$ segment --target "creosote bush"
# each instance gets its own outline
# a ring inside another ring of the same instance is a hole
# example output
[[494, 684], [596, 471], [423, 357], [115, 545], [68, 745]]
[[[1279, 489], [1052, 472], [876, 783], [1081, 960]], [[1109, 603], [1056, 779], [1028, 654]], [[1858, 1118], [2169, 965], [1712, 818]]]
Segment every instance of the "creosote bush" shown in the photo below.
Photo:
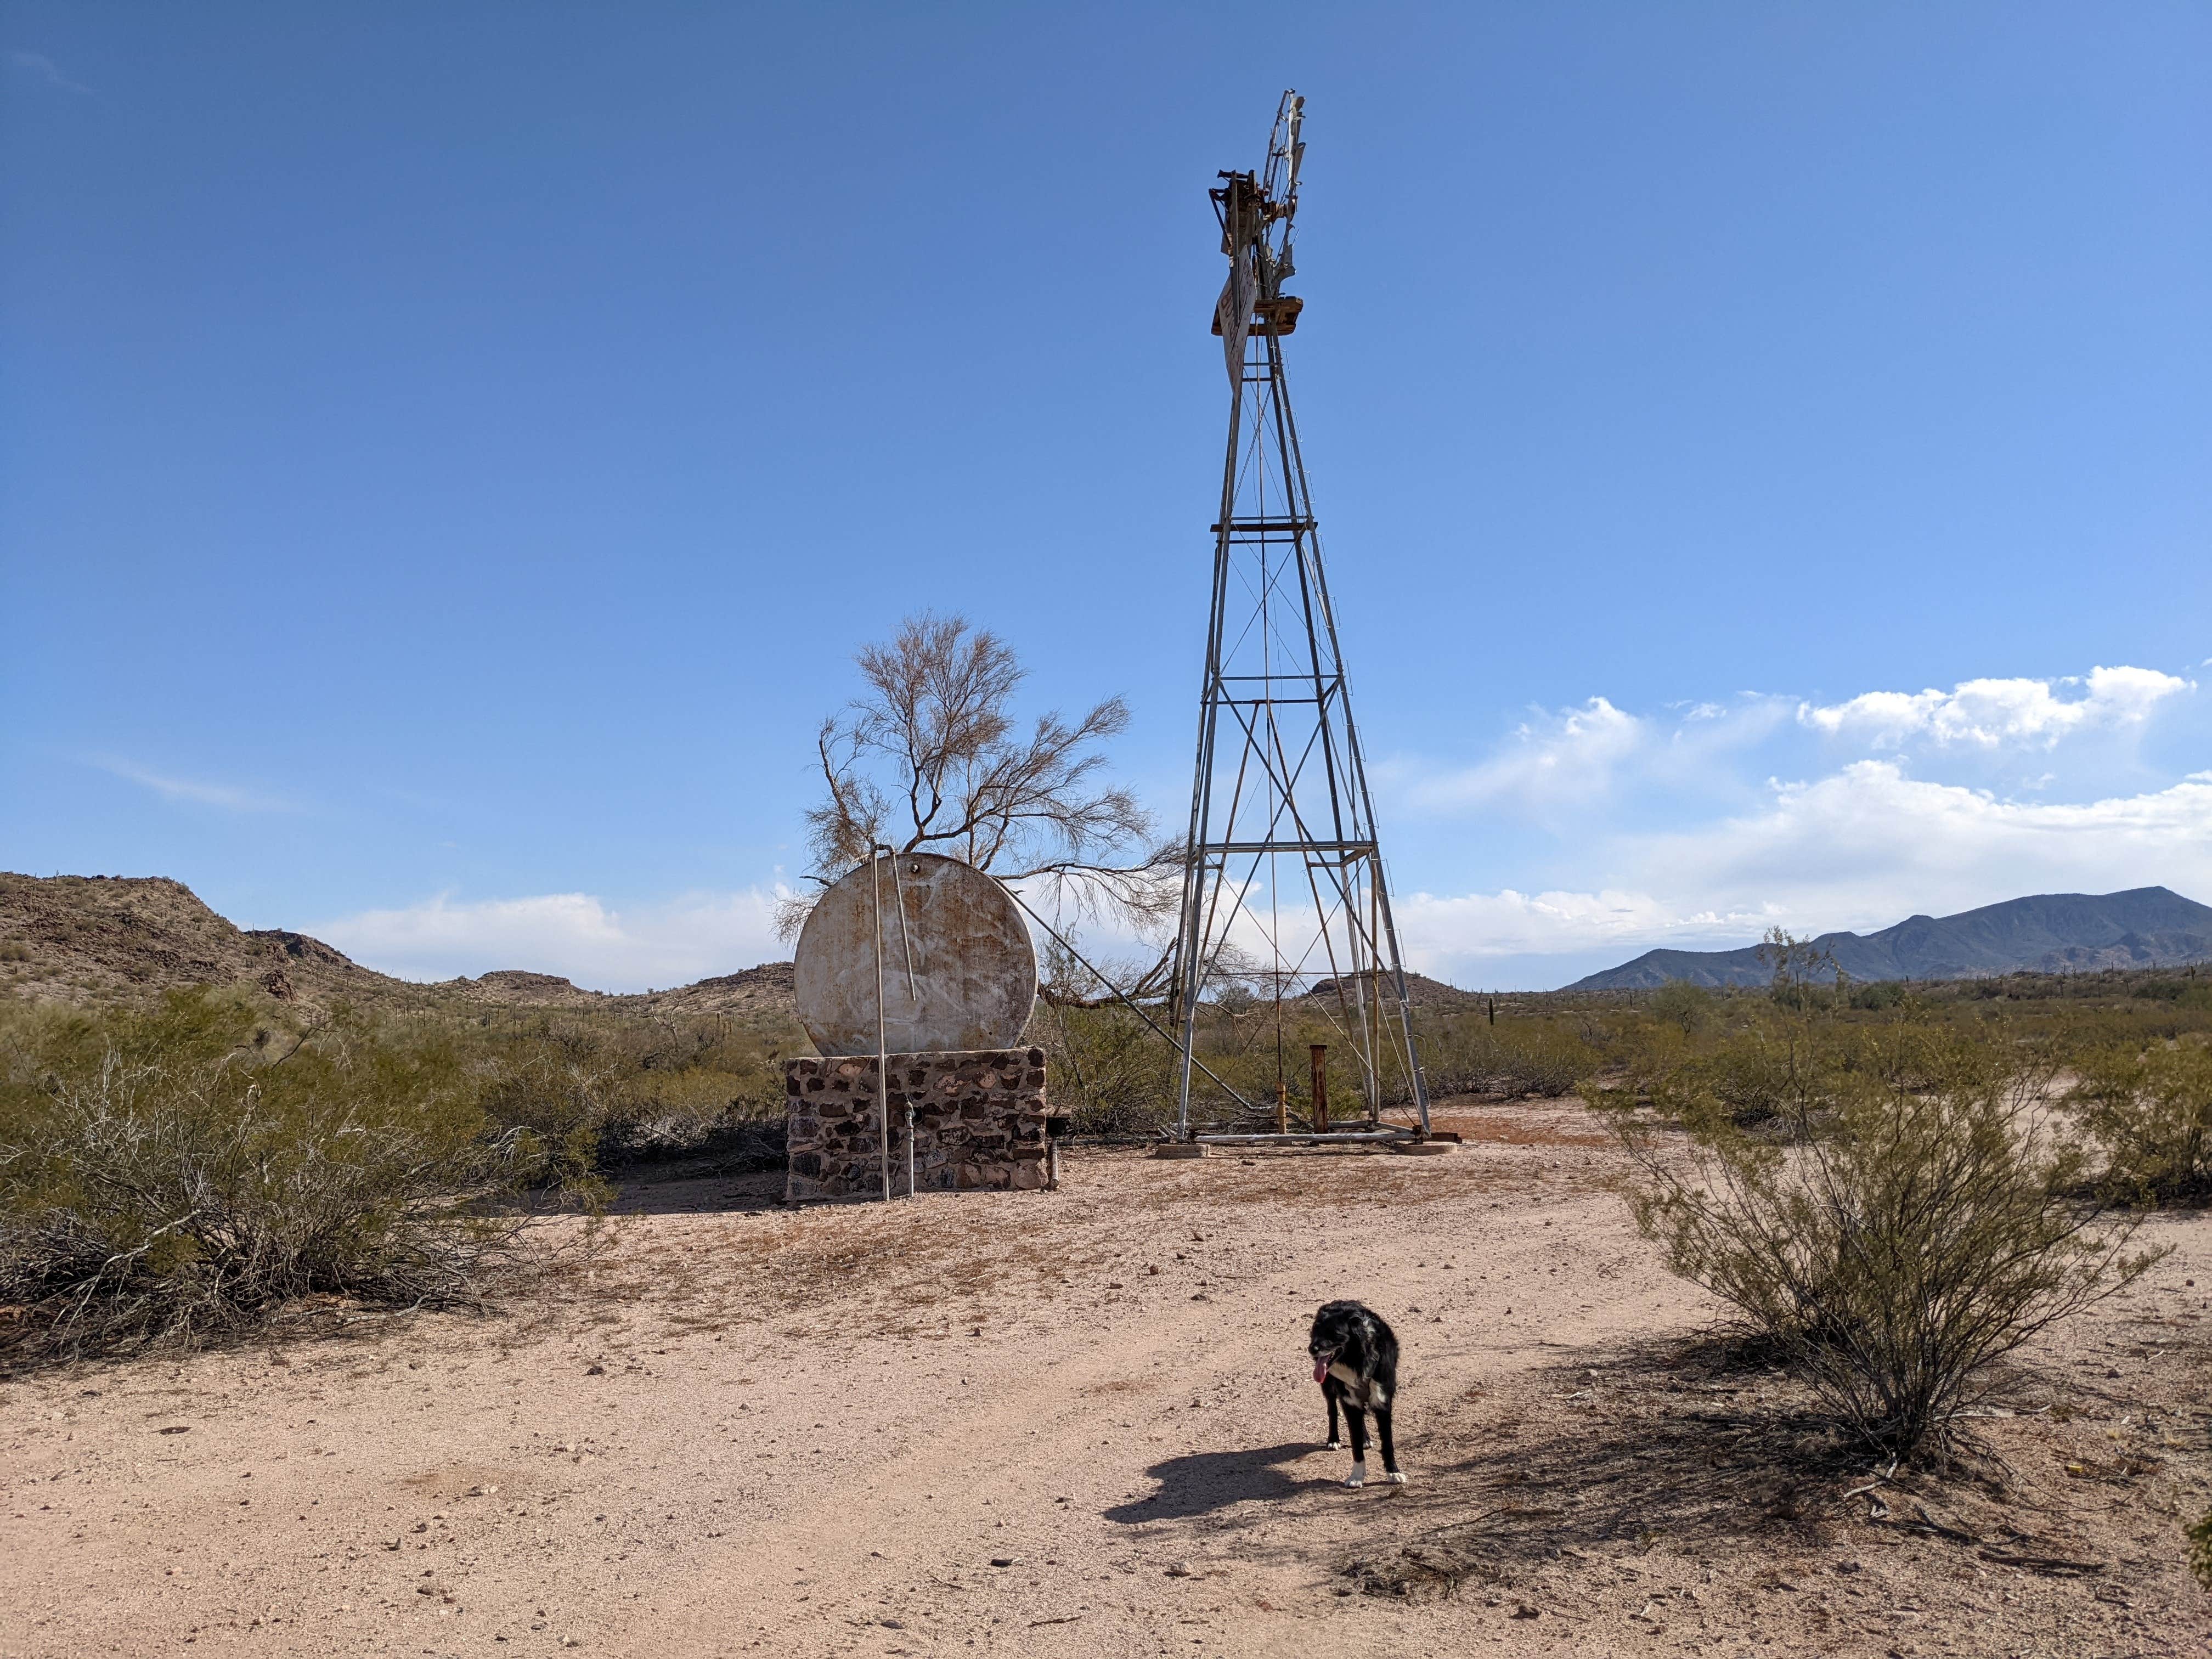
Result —
[[1496, 1025], [1464, 1013], [1449, 1020], [1425, 1020], [1418, 1033], [1432, 1094], [1474, 1093], [1514, 1097], [1559, 1098], [1569, 1093], [1601, 1061], [1600, 1051], [1580, 1032], [1549, 1020], [1512, 1019]]
[[1045, 1049], [1053, 1107], [1073, 1116], [1075, 1133], [1085, 1135], [1144, 1136], [1157, 1132], [1173, 1121], [1176, 1086], [1175, 1051], [1129, 1009], [1112, 1004], [1095, 1008], [1041, 1007], [1030, 1028], [1030, 1037]]
[[568, 1181], [634, 1162], [661, 1157], [730, 1154], [756, 1145], [764, 1121], [781, 1121], [784, 1108], [781, 1055], [805, 1050], [797, 1031], [771, 1024], [757, 1028], [711, 1017], [652, 1021], [563, 1012], [461, 1032], [463, 1051], [478, 1083], [480, 1102], [495, 1124], [534, 1134], [550, 1160], [550, 1176]]
[[1708, 989], [1685, 981], [1675, 980], [1666, 982], [1653, 994], [1650, 1006], [1652, 1017], [1682, 1031], [1686, 1036], [1693, 1036], [1704, 1028], [1712, 1016], [1716, 1000]]
[[0, 1301], [13, 1316], [0, 1326], [0, 1345], [37, 1356], [116, 1351], [161, 1337], [210, 1337], [252, 1327], [283, 1304], [321, 1293], [386, 1306], [474, 1304], [520, 1259], [520, 1216], [496, 1202], [561, 1171], [558, 1138], [490, 1121], [451, 1036], [394, 1035], [343, 1015], [304, 1034], [279, 1033], [239, 1000], [179, 991], [149, 1007], [80, 1014], [11, 1010], [0, 1083]]
[[2110, 1195], [2124, 1200], [2165, 1203], [2202, 1203], [2212, 1200], [2212, 1047], [2198, 1042], [2169, 1047], [2160, 1042], [2145, 1049], [2107, 1049], [2086, 1056], [2079, 1065], [2080, 1079], [2068, 1098], [2086, 1131], [2106, 1149], [2108, 1163], [2101, 1178]]
[[[1901, 1459], [1952, 1439], [1961, 1413], [1989, 1387], [1991, 1363], [2134, 1279], [2157, 1257], [2128, 1249], [2133, 1221], [2106, 1212], [2093, 1189], [2090, 1152], [2053, 1125], [2046, 1106], [2053, 1068], [2012, 1043], [1941, 1029], [1902, 1027], [1838, 1060], [1798, 1066], [1785, 1124], [1747, 1130], [1728, 1109], [1647, 1110], [1631, 1087], [1592, 1090], [1643, 1170], [1632, 1205], [1643, 1231], [1665, 1245], [1672, 1269], [1718, 1295], [1808, 1383], [1831, 1420], [1879, 1454]], [[1691, 1154], [1684, 1159], [1659, 1131], [1684, 1129]]]

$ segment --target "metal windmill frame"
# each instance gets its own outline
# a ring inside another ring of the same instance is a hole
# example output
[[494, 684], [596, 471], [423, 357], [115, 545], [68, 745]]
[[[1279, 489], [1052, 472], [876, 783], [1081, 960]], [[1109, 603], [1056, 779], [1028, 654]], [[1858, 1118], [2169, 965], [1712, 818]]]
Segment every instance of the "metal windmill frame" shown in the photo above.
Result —
[[[1285, 368], [1283, 340], [1295, 330], [1304, 301], [1280, 290], [1293, 268], [1291, 244], [1303, 154], [1304, 100], [1292, 91], [1281, 99], [1261, 173], [1224, 172], [1212, 192], [1231, 270], [1215, 312], [1232, 392], [1213, 566], [1211, 610], [1177, 943], [1175, 995], [1179, 1046], [1177, 1138], [1201, 1141], [1421, 1139], [1429, 1133], [1427, 1087], [1413, 1030], [1408, 990]], [[1273, 994], [1278, 1056], [1273, 1118], [1234, 1091], [1200, 1109], [1242, 1113], [1209, 1133], [1194, 1133], [1194, 1070], [1213, 1076], [1193, 1059], [1202, 1014], [1230, 981], [1256, 979]], [[1324, 1016], [1351, 1054], [1364, 1108], [1361, 1128], [1337, 1131], [1327, 1117], [1322, 1055], [1316, 1053], [1304, 1128], [1292, 1130], [1282, 1035], [1285, 1003]]]

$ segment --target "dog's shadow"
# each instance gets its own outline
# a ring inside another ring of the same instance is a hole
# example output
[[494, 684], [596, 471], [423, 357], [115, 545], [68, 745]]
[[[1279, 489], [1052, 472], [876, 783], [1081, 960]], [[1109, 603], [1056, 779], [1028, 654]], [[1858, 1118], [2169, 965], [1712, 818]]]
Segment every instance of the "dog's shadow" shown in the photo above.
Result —
[[1122, 1524], [1190, 1518], [1250, 1500], [1279, 1500], [1312, 1488], [1338, 1485], [1341, 1480], [1317, 1474], [1300, 1477], [1286, 1467], [1322, 1449], [1316, 1442], [1295, 1442], [1271, 1447], [1200, 1453], [1169, 1458], [1146, 1470], [1159, 1484], [1153, 1492], [1103, 1510], [1105, 1519]]

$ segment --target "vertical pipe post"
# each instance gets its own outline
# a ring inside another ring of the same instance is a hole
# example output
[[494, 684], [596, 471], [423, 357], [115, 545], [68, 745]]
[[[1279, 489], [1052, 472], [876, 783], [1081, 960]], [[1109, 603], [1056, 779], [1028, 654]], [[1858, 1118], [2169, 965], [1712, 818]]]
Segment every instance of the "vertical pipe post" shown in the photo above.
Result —
[[885, 1026], [881, 902], [881, 849], [872, 848], [871, 856], [873, 908], [873, 951], [876, 992], [877, 1059], [876, 1077], [878, 1109], [879, 1153], [883, 1201], [888, 1202], [891, 1195], [891, 1187], [887, 1091], [887, 1052]]
[[1311, 1066], [1314, 1129], [1316, 1133], [1328, 1133], [1330, 1129], [1327, 1093], [1326, 1060], [1328, 1051], [1327, 1044], [1310, 1044], [1310, 1048]]
[[[913, 945], [904, 903], [902, 884], [896, 865], [897, 854], [885, 845], [878, 848], [890, 860], [893, 878], [895, 904], [898, 911], [908, 981], [909, 1007], [918, 1012], [920, 1004]], [[905, 1108], [907, 1139], [907, 1196], [910, 1199], [915, 1195], [915, 1110], [909, 1093]], [[883, 1052], [882, 1020], [881, 937], [878, 895], [878, 977], [879, 1074], [886, 1068], [887, 1056]], [[884, 1176], [885, 1198], [890, 1195], [887, 1148]], [[884, 1110], [887, 1135], [887, 1103]]]

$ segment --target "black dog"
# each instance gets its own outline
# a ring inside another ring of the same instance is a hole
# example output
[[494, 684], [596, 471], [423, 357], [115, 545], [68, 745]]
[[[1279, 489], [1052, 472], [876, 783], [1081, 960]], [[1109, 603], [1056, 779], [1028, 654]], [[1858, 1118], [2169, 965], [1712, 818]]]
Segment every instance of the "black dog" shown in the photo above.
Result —
[[1336, 1301], [1323, 1305], [1315, 1316], [1309, 1345], [1316, 1382], [1320, 1383], [1328, 1407], [1328, 1449], [1340, 1449], [1338, 1413], [1340, 1401], [1350, 1428], [1354, 1467], [1346, 1484], [1357, 1488], [1365, 1482], [1366, 1411], [1375, 1413], [1386, 1480], [1402, 1485], [1407, 1478], [1397, 1468], [1393, 1436], [1393, 1408], [1397, 1390], [1398, 1340], [1382, 1318], [1357, 1301]]

